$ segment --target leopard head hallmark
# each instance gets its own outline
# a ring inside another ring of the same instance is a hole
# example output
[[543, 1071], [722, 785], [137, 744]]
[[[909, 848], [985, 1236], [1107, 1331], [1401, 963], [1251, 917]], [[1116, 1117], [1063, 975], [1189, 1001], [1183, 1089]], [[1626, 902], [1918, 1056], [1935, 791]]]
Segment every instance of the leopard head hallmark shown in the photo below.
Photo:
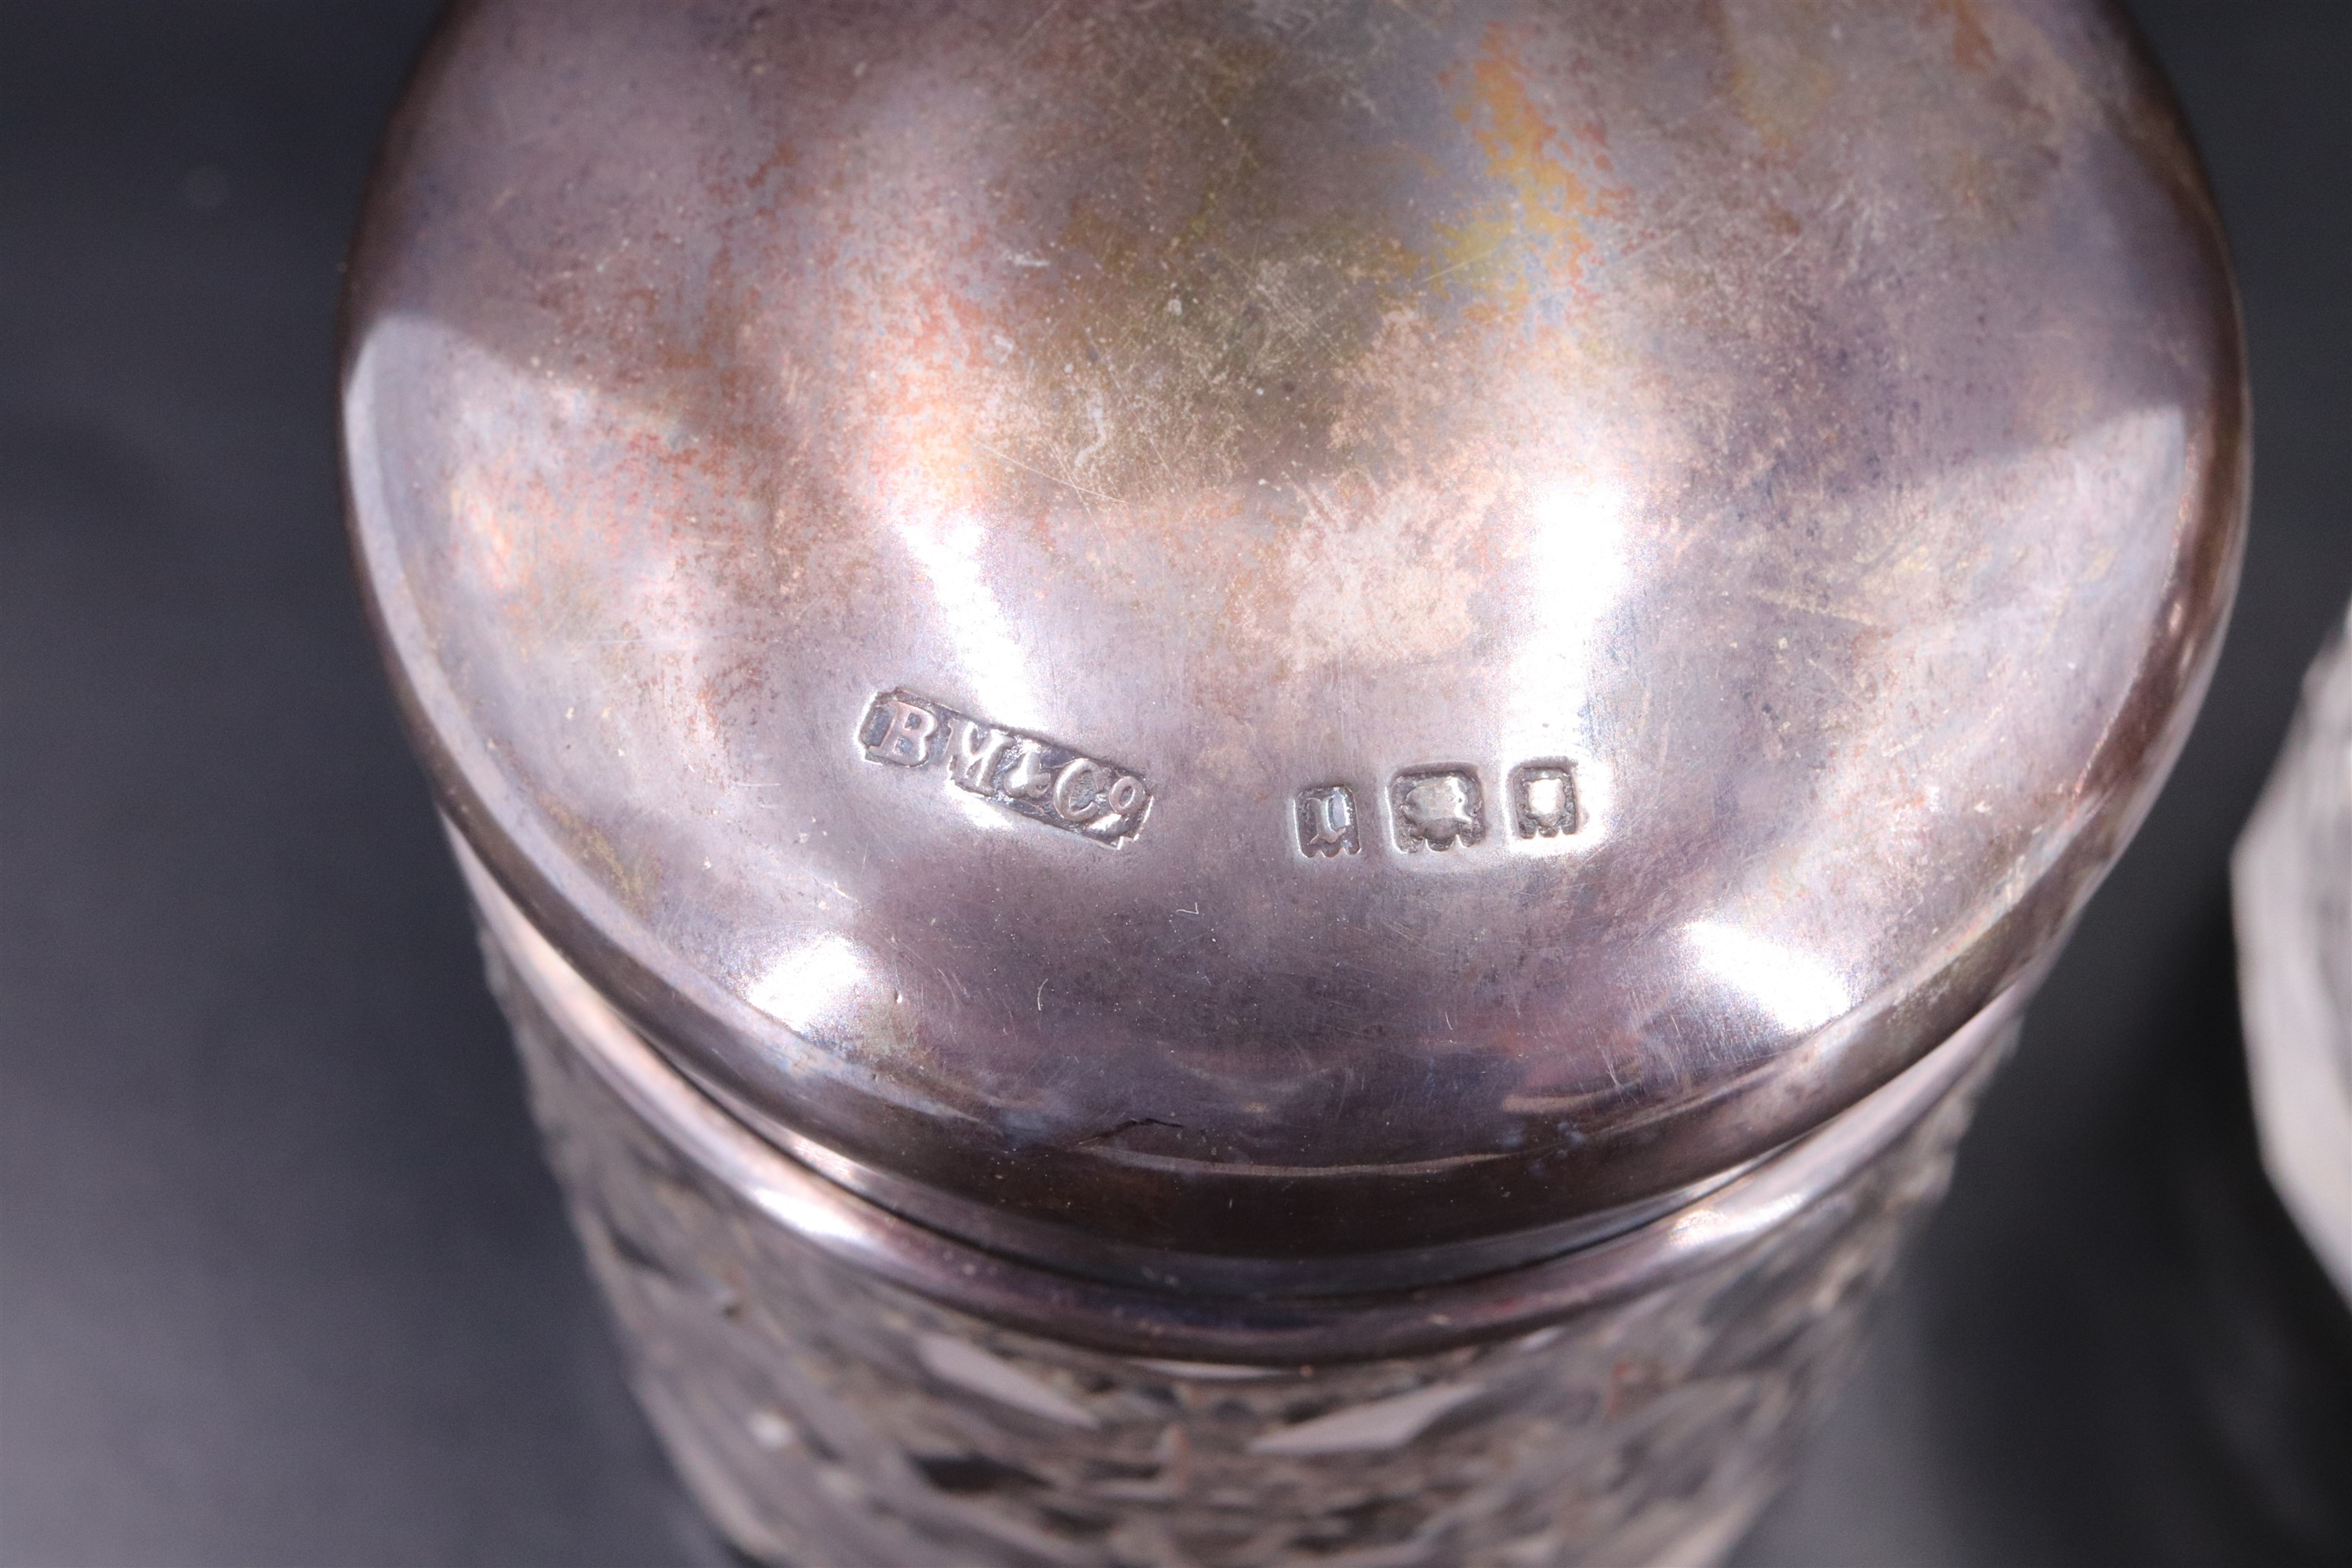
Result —
[[1475, 769], [1448, 767], [1398, 774], [1391, 782], [1390, 792], [1397, 847], [1409, 852], [1443, 851], [1476, 845], [1486, 835], [1482, 794]]

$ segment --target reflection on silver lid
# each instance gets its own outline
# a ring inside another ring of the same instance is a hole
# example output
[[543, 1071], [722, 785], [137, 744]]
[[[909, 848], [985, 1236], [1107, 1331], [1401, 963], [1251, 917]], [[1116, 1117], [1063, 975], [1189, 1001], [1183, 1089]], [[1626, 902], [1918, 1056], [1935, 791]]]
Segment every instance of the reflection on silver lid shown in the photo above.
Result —
[[1936, 10], [1730, 5], [1670, 26], [1649, 7], [1473, 0], [1430, 14], [1340, 0], [1039, 12], [985, 0], [950, 8], [790, 6], [720, 25], [686, 8], [482, 5], [451, 25], [394, 127], [354, 260], [344, 392], [353, 527], [396, 672], [452, 818], [538, 924], [679, 1064], [775, 1138], [867, 1191], [1113, 1244], [1272, 1259], [1441, 1248], [1624, 1211], [1717, 1177], [1836, 1112], [1933, 1047], [2049, 950], [2138, 817], [2210, 668], [2236, 563], [2246, 453], [2236, 318], [2217, 225], [2182, 133], [2100, 11], [2051, 2], [1986, 10], [1967, 40]]

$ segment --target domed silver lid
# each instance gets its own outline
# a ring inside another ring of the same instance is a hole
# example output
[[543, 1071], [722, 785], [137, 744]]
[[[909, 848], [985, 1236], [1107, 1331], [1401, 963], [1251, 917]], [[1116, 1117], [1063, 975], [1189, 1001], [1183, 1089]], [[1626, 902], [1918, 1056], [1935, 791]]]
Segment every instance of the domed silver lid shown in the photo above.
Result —
[[448, 813], [530, 918], [678, 1064], [753, 1124], [835, 1177], [935, 1224], [1086, 1268], [1188, 1257], [1349, 1276], [1349, 1258], [1460, 1268], [1573, 1239], [1719, 1176], [1825, 1120], [1923, 1055], [2044, 957], [2137, 819], [2202, 689], [2233, 580], [2244, 498], [2246, 419], [2234, 303], [2216, 218], [2169, 103], [2103, 7], [2069, 4], [1887, 8], [1520, 3], [588, 6], [546, 1], [466, 7], [442, 30], [394, 127], [355, 252], [343, 390], [352, 520], [393, 666]]

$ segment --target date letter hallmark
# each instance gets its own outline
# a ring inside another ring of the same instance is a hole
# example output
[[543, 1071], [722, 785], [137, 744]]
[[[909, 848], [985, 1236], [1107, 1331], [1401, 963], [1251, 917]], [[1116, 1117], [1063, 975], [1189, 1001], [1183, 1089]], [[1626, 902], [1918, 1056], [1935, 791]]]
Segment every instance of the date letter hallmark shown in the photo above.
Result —
[[1516, 831], [1522, 837], [1555, 837], [1577, 833], [1580, 822], [1572, 763], [1564, 760], [1525, 763], [1511, 770], [1510, 789]]
[[901, 689], [878, 694], [859, 724], [857, 737], [867, 761], [917, 770], [940, 763], [950, 785], [986, 798], [1020, 816], [1116, 848], [1136, 837], [1148, 816], [1153, 798], [1150, 786], [1134, 772], [1048, 740], [988, 723]]

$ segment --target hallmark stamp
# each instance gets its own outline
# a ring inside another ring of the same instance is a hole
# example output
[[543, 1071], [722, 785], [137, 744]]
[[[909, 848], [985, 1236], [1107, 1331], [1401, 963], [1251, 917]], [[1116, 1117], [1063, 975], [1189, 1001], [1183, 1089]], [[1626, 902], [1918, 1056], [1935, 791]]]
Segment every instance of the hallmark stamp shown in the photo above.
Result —
[[858, 726], [857, 738], [868, 761], [918, 771], [940, 763], [950, 785], [984, 797], [1020, 816], [1115, 847], [1125, 844], [1139, 831], [1153, 802], [1150, 786], [1133, 771], [1044, 738], [993, 725], [905, 690], [877, 694]]
[[1296, 798], [1296, 824], [1299, 851], [1311, 858], [1358, 854], [1361, 847], [1353, 791], [1344, 784], [1330, 784], [1302, 790]]
[[869, 760], [920, 768], [930, 759], [931, 744], [941, 724], [938, 713], [929, 706], [896, 693], [877, 698], [860, 733]]
[[1510, 771], [1509, 786], [1514, 826], [1520, 837], [1553, 837], [1576, 834], [1580, 824], [1572, 763], [1562, 759], [1524, 763]]
[[1424, 849], [1442, 851], [1477, 844], [1486, 835], [1482, 793], [1475, 771], [1468, 767], [1439, 767], [1401, 772], [1391, 780], [1390, 794], [1395, 837], [1399, 848], [1412, 853]]

